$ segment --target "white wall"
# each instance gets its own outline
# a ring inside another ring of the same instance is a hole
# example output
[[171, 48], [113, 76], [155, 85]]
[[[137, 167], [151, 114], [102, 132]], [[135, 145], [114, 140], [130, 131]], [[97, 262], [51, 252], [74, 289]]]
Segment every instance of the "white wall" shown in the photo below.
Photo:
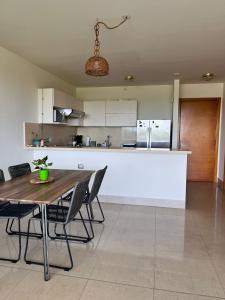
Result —
[[163, 85], [141, 86], [113, 87], [102, 87], [76, 88], [76, 94], [78, 99], [87, 100], [100, 100], [123, 99], [138, 99], [138, 119], [172, 119], [172, 110], [173, 88], [173, 84], [170, 85]]
[[204, 83], [200, 84], [181, 84], [180, 89], [180, 98], [202, 98], [207, 97], [205, 98], [216, 97], [221, 97], [222, 95], [223, 87], [223, 83]]
[[53, 75], [41, 69], [15, 54], [5, 49], [0, 47], [0, 158], [0, 169], [2, 169], [6, 172], [6, 176], [8, 179], [8, 174], [7, 170], [8, 166], [32, 160], [32, 155], [29, 151], [23, 150], [23, 121], [37, 122], [37, 88], [42, 87], [53, 87], [61, 89], [71, 94], [74, 94], [75, 89], [72, 85], [67, 83]]

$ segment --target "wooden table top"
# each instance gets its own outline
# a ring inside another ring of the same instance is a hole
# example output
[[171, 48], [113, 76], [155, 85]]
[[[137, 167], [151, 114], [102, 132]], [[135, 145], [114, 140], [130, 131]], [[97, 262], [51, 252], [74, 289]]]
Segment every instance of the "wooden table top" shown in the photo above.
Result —
[[50, 204], [62, 195], [68, 191], [78, 182], [86, 179], [86, 178], [94, 173], [94, 171], [80, 170], [68, 170], [50, 169], [50, 176], [54, 177], [54, 181], [50, 183], [42, 184], [31, 184], [30, 180], [38, 176], [37, 172], [34, 172], [28, 175], [22, 176], [5, 182], [0, 184], [0, 200], [7, 200], [28, 203], [46, 204]]

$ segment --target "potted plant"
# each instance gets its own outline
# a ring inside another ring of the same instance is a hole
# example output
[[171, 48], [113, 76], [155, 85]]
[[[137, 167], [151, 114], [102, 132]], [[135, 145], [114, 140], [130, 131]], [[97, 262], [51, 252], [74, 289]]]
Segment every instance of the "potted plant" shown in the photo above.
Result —
[[46, 157], [45, 157], [41, 159], [34, 160], [32, 163], [35, 167], [36, 170], [38, 170], [38, 175], [40, 180], [43, 181], [47, 181], [49, 177], [49, 172], [48, 168], [50, 165], [51, 167], [53, 163], [47, 163], [48, 157], [47, 155]]

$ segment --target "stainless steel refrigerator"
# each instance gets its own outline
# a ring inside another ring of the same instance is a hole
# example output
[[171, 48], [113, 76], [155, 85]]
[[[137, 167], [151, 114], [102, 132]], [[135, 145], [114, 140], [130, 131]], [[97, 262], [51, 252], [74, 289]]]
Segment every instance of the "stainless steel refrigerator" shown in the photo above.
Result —
[[136, 146], [140, 148], [159, 148], [170, 149], [171, 147], [171, 120], [138, 120], [137, 123], [137, 141]]

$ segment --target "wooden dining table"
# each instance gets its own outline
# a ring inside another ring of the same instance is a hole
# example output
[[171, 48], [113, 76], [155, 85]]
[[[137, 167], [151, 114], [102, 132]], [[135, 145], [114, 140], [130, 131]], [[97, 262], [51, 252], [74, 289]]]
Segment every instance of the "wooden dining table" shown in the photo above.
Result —
[[48, 245], [47, 220], [47, 206], [53, 202], [66, 193], [74, 187], [76, 183], [84, 180], [88, 177], [94, 173], [94, 171], [84, 170], [73, 170], [51, 169], [50, 172], [50, 176], [54, 178], [54, 181], [48, 183], [38, 184], [33, 184], [29, 181], [38, 177], [37, 171], [30, 174], [18, 177], [5, 182], [0, 184], [0, 201], [12, 201], [26, 203], [33, 203], [39, 205], [42, 213], [42, 220], [43, 242], [43, 254], [44, 276], [45, 281], [49, 281]]

